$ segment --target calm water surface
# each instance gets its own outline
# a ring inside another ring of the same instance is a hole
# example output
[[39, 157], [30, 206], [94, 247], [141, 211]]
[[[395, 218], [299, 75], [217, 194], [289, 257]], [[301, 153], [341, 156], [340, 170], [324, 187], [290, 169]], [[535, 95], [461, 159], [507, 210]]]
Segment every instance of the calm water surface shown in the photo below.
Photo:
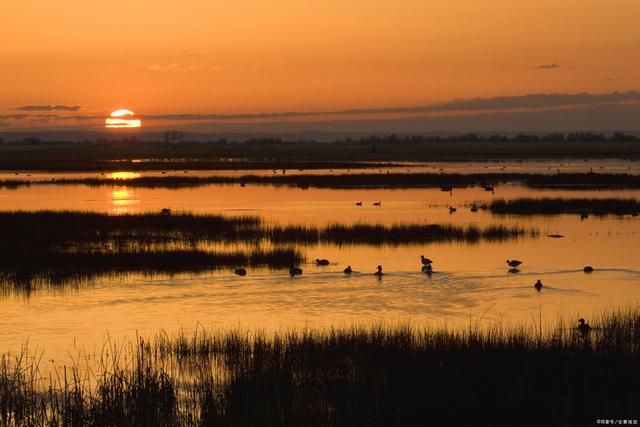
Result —
[[[494, 198], [535, 197], [629, 197], [640, 199], [640, 191], [566, 191], [534, 190], [512, 185], [497, 186], [495, 194], [476, 188], [456, 190], [451, 194], [434, 189], [380, 190], [351, 190], [276, 188], [268, 186], [210, 186], [176, 190], [127, 187], [126, 182], [112, 187], [62, 186], [36, 186], [0, 191], [0, 210], [75, 209], [116, 213], [156, 211], [165, 206], [177, 211], [259, 215], [269, 222], [303, 224], [372, 222], [377, 223], [412, 222], [519, 225], [540, 230], [542, 236], [500, 243], [407, 245], [403, 246], [308, 246], [299, 248], [310, 261], [317, 257], [331, 259], [330, 266], [305, 265], [303, 277], [289, 278], [283, 270], [254, 269], [244, 278], [225, 270], [205, 274], [149, 277], [141, 275], [101, 279], [94, 283], [58, 290], [41, 289], [28, 295], [13, 293], [0, 297], [0, 351], [17, 351], [28, 339], [31, 347], [45, 348], [47, 358], [65, 360], [72, 351], [99, 349], [107, 335], [117, 338], [153, 335], [164, 328], [170, 335], [180, 330], [193, 330], [198, 324], [206, 327], [278, 330], [306, 326], [318, 328], [377, 322], [468, 326], [470, 321], [514, 323], [541, 319], [551, 325], [559, 316], [588, 318], [603, 309], [640, 302], [640, 258], [637, 254], [640, 218], [613, 216], [580, 220], [577, 216], [535, 217], [499, 216], [469, 210], [470, 204], [487, 202]], [[435, 273], [430, 277], [420, 272], [420, 254], [433, 258]], [[505, 259], [524, 260], [520, 273], [508, 274]], [[387, 274], [380, 281], [371, 274], [380, 263]], [[340, 272], [348, 264], [357, 272], [348, 278]], [[540, 293], [532, 285], [538, 278], [546, 285]], [[590, 275], [581, 270], [587, 264], [597, 269]], [[548, 238], [546, 234], [563, 234], [563, 238]], [[448, 206], [458, 207], [457, 213], [449, 214]], [[382, 207], [372, 207], [372, 201], [382, 201]], [[365, 206], [357, 207], [354, 202], [363, 200]]]

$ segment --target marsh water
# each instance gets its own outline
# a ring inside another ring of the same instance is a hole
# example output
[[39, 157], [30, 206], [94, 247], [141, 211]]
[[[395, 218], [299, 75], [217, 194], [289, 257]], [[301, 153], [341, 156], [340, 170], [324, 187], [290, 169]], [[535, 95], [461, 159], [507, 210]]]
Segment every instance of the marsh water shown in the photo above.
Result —
[[[285, 270], [249, 269], [247, 277], [234, 276], [233, 271], [218, 270], [200, 274], [109, 276], [75, 286], [40, 289], [30, 293], [10, 292], [0, 296], [0, 350], [17, 352], [24, 343], [44, 349], [47, 360], [67, 359], [72, 352], [99, 350], [107, 336], [116, 339], [153, 335], [164, 329], [169, 335], [202, 327], [273, 331], [305, 327], [324, 328], [377, 323], [466, 327], [471, 323], [554, 323], [560, 315], [568, 319], [590, 316], [608, 308], [640, 303], [639, 217], [614, 215], [581, 219], [579, 215], [539, 216], [498, 216], [484, 210], [470, 211], [472, 204], [484, 204], [495, 198], [541, 197], [640, 198], [640, 190], [575, 191], [530, 189], [508, 182], [491, 192], [475, 187], [444, 192], [439, 189], [306, 189], [260, 185], [209, 185], [192, 188], [134, 188], [126, 185], [126, 172], [120, 185], [91, 187], [82, 185], [39, 185], [0, 190], [0, 210], [89, 210], [115, 214], [154, 211], [167, 208], [177, 211], [231, 215], [256, 215], [271, 223], [288, 224], [374, 223], [378, 224], [409, 223], [500, 224], [521, 226], [539, 231], [539, 236], [501, 242], [412, 244], [408, 245], [306, 245], [298, 248], [308, 259], [301, 277], [290, 278]], [[413, 167], [411, 171], [435, 167], [450, 172], [474, 172], [505, 168], [509, 171], [530, 172], [557, 169], [561, 162], [528, 164], [447, 164]], [[636, 162], [565, 162], [560, 167], [638, 173]], [[38, 172], [22, 172], [4, 176], [49, 180], [53, 177], [70, 176]], [[420, 254], [434, 260], [432, 276], [421, 272]], [[519, 273], [509, 273], [506, 259], [523, 260]], [[379, 263], [386, 274], [381, 279], [372, 275]], [[329, 266], [315, 266], [315, 258], [330, 259]], [[539, 293], [532, 286], [538, 278], [545, 284]], [[348, 277], [341, 272], [349, 264], [355, 272]], [[582, 271], [588, 264], [596, 269], [590, 275]]]

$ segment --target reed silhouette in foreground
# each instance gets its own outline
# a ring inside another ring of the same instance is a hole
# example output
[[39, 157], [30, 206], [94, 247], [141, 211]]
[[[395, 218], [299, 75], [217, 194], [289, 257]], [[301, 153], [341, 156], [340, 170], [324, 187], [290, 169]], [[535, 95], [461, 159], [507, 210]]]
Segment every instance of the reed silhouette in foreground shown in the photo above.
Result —
[[600, 215], [607, 215], [611, 214], [622, 215], [636, 214], [640, 213], [640, 201], [633, 199], [625, 199], [607, 198], [597, 199], [575, 198], [519, 198], [510, 200], [500, 199], [492, 201], [488, 207], [492, 213], [501, 214], [524, 215], [535, 215], [578, 214], [587, 219], [589, 214]]
[[235, 331], [223, 333], [202, 332], [170, 338], [162, 333], [152, 340], [140, 340], [120, 352], [108, 349], [111, 355], [96, 357], [99, 366], [87, 375], [77, 366], [66, 369], [64, 377], [40, 377], [36, 357], [4, 355], [0, 366], [0, 418], [4, 424], [79, 425], [415, 425], [433, 424], [479, 425], [562, 425], [591, 424], [601, 418], [638, 418], [640, 394], [640, 311], [636, 308], [590, 319], [593, 326], [588, 334], [583, 334], [575, 321], [544, 331], [535, 326], [481, 328], [471, 322], [468, 329], [418, 329], [407, 327], [362, 327], [322, 331], [293, 331], [273, 336]]

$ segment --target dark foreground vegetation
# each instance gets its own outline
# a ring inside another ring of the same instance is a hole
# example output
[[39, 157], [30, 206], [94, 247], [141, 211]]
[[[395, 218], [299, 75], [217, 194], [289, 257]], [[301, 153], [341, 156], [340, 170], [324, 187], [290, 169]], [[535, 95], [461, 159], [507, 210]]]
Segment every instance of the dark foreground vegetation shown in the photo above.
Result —
[[[237, 140], [219, 139], [211, 142], [205, 135], [186, 134], [177, 139], [167, 139], [162, 135], [132, 133], [115, 140], [113, 134], [100, 134], [80, 136], [53, 135], [45, 141], [19, 133], [1, 135], [7, 142], [0, 145], [0, 170], [101, 171], [123, 170], [206, 169], [325, 168], [337, 167], [357, 168], [362, 162], [417, 161], [466, 161], [545, 158], [562, 159], [607, 158], [640, 159], [640, 139], [636, 136], [622, 133], [602, 134], [584, 132], [579, 133], [540, 135], [533, 134], [511, 135], [489, 135], [473, 134], [442, 136], [420, 134], [350, 137], [312, 136], [302, 137], [290, 136], [285, 139], [269, 137], [231, 136]], [[84, 142], [71, 142], [82, 138]], [[206, 141], [197, 141], [204, 137]]]
[[591, 322], [594, 328], [586, 337], [561, 322], [548, 332], [529, 325], [508, 329], [497, 326], [484, 329], [470, 323], [468, 330], [414, 329], [407, 327], [370, 327], [338, 330], [292, 332], [274, 336], [233, 332], [218, 334], [203, 332], [171, 338], [162, 335], [151, 341], [140, 340], [127, 348], [109, 348], [95, 359], [98, 366], [87, 374], [76, 364], [59, 376], [41, 376], [36, 357], [4, 355], [0, 367], [0, 421], [4, 425], [91, 425], [96, 426], [261, 425], [595, 425], [597, 419], [639, 419], [640, 413], [640, 313], [637, 308], [603, 315]]
[[533, 174], [525, 173], [479, 173], [469, 174], [447, 173], [400, 173], [392, 169], [387, 172], [367, 173], [313, 174], [219, 176], [147, 176], [128, 179], [102, 178], [64, 178], [41, 181], [21, 179], [0, 180], [0, 188], [15, 189], [21, 187], [35, 185], [59, 185], [118, 186], [178, 189], [188, 187], [196, 187], [217, 184], [267, 185], [286, 186], [301, 188], [337, 188], [341, 189], [358, 188], [464, 188], [476, 186], [496, 186], [508, 182], [516, 182], [529, 187], [538, 188], [576, 189], [621, 188], [640, 188], [640, 176], [628, 174], [584, 173]]
[[578, 214], [584, 216], [592, 214], [595, 215], [636, 215], [640, 214], [640, 201], [633, 199], [618, 199], [610, 198], [596, 199], [574, 198], [519, 198], [510, 200], [500, 199], [492, 201], [487, 207], [492, 213], [501, 214], [524, 215], [535, 215]]

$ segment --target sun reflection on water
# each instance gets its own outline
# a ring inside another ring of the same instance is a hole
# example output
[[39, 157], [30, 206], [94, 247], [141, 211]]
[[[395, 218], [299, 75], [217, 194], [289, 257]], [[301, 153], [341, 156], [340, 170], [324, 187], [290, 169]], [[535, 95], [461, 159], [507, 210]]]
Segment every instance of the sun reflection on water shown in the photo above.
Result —
[[132, 172], [114, 172], [110, 174], [110, 178], [113, 179], [124, 180], [138, 178], [142, 175], [140, 173]]
[[112, 191], [107, 194], [110, 201], [111, 207], [110, 212], [118, 214], [131, 212], [135, 210], [134, 207], [140, 204], [140, 200], [135, 198], [135, 194], [133, 190], [126, 187], [115, 187]]

